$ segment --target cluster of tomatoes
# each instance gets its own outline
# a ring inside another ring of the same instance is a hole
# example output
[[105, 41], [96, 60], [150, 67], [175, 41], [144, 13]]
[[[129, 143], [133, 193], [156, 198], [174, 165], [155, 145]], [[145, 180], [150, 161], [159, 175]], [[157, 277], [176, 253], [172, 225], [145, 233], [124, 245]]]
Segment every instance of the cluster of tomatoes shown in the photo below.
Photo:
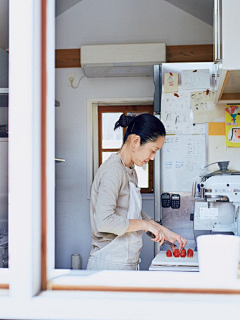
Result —
[[192, 258], [193, 256], [193, 250], [189, 248], [187, 252], [185, 252], [187, 251], [183, 248], [180, 253], [179, 249], [174, 249], [173, 254], [172, 254], [171, 250], [167, 250], [166, 255], [168, 257], [172, 257], [172, 255], [175, 257], [186, 257], [187, 254], [187, 257]]

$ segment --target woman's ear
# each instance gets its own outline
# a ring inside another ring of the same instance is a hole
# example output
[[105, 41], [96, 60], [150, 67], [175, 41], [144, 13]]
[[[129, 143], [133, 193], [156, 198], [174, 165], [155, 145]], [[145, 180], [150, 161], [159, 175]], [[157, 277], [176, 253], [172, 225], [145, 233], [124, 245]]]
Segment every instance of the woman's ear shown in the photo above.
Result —
[[132, 149], [135, 150], [140, 146], [140, 136], [134, 134], [133, 136], [132, 134]]

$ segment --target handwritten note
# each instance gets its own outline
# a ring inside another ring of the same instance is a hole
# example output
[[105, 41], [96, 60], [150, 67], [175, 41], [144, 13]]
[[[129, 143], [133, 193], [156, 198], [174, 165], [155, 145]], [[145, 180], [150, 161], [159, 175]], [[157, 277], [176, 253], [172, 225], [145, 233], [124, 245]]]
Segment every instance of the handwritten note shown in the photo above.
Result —
[[190, 104], [190, 92], [179, 92], [176, 96], [172, 93], [164, 93], [162, 96], [162, 104], [161, 119], [166, 129], [167, 133], [175, 133], [173, 134], [179, 133], [183, 134], [200, 133], [205, 133], [205, 125], [194, 125], [192, 117], [192, 112]]
[[183, 90], [202, 89], [206, 89], [210, 88], [210, 73], [209, 69], [199, 69], [197, 70], [182, 70], [181, 74], [182, 80], [182, 88]]
[[163, 146], [161, 154], [161, 163], [163, 187], [163, 192], [173, 192], [177, 191], [182, 192], [191, 192], [192, 188], [192, 181], [200, 181], [200, 175], [204, 166], [206, 165], [206, 148], [205, 135], [170, 135], [166, 136], [165, 143]]
[[191, 92], [191, 107], [193, 112], [194, 122], [197, 123], [205, 123], [212, 122], [216, 119], [224, 118], [224, 112], [223, 108], [219, 107], [216, 106], [214, 102], [216, 94], [215, 90], [210, 91], [209, 90], [205, 91]]
[[178, 73], [173, 73], [169, 72], [171, 73], [165, 73], [164, 78], [164, 92], [167, 93], [177, 92], [178, 90]]

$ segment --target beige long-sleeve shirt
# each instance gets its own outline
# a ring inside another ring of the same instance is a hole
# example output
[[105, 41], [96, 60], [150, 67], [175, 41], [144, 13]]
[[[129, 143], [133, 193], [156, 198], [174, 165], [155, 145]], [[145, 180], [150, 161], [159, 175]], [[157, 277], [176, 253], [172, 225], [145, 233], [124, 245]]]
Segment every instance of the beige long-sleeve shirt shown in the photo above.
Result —
[[[129, 180], [137, 185], [137, 175], [135, 169], [126, 167], [124, 165], [119, 154], [112, 154], [109, 159], [104, 162], [98, 170], [93, 183], [91, 191], [90, 214], [91, 225], [92, 245], [91, 254], [107, 245], [109, 243], [117, 236], [123, 235], [129, 227], [129, 220], [127, 217], [130, 191], [129, 190]], [[152, 218], [142, 211], [142, 219], [148, 221]]]

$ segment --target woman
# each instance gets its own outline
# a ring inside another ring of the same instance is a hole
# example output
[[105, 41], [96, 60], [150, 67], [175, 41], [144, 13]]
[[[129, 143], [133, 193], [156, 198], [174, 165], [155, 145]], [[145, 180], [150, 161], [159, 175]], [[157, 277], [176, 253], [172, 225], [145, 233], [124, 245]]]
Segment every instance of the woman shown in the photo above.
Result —
[[154, 159], [156, 152], [161, 149], [164, 143], [166, 133], [163, 125], [160, 120], [149, 114], [142, 114], [135, 117], [125, 116], [123, 113], [116, 123], [114, 129], [121, 127], [127, 127], [123, 145], [117, 154], [112, 154], [109, 159], [104, 162], [98, 170], [93, 183], [91, 193], [90, 215], [91, 223], [92, 247], [87, 267], [88, 270], [138, 270], [139, 262], [139, 258], [142, 246], [142, 240], [143, 232], [150, 231], [156, 237], [151, 239], [161, 245], [165, 239], [172, 242], [178, 241], [180, 249], [186, 245], [187, 241], [180, 236], [174, 233], [152, 220], [146, 213], [142, 211], [142, 204], [140, 190], [137, 186], [137, 176], [133, 165], [141, 166]]

